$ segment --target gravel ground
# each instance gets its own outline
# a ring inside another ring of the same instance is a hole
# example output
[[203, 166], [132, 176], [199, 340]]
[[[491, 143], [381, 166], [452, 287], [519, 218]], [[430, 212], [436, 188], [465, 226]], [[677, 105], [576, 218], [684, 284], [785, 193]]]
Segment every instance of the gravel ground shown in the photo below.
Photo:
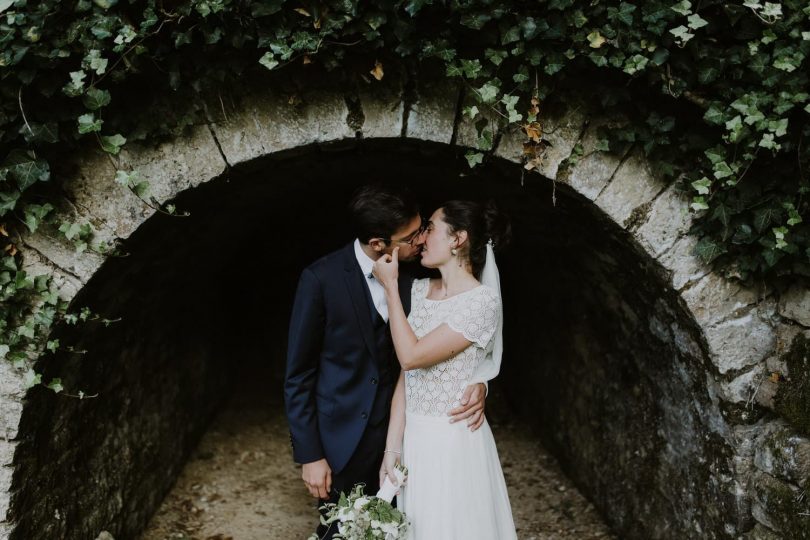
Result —
[[[317, 525], [317, 512], [300, 479], [300, 470], [292, 461], [285, 418], [278, 398], [266, 397], [266, 391], [250, 391], [236, 395], [212, 423], [175, 484], [152, 519], [140, 540], [231, 540], [306, 539]], [[615, 539], [593, 507], [561, 472], [556, 462], [522, 423], [498, 421], [507, 417], [496, 401], [488, 406], [490, 422], [495, 436], [507, 482], [519, 540]]]

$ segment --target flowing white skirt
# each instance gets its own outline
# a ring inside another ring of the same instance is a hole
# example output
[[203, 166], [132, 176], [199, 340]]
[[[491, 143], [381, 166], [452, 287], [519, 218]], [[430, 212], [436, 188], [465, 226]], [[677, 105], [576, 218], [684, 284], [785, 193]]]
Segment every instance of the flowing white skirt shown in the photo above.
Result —
[[517, 538], [506, 486], [492, 432], [487, 421], [476, 431], [471, 432], [464, 421], [452, 424], [446, 416], [426, 416], [407, 412], [402, 461], [408, 469], [408, 480], [397, 499], [397, 506], [404, 511], [411, 522], [409, 540], [513, 540]]

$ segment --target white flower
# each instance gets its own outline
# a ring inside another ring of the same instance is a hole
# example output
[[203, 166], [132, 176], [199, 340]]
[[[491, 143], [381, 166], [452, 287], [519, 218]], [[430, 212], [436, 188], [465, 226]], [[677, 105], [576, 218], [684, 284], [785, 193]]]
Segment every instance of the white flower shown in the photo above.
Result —
[[354, 503], [354, 509], [359, 510], [360, 510], [367, 504], [368, 504], [369, 500], [367, 497], [359, 497]]
[[356, 513], [350, 508], [341, 508], [338, 513], [338, 517], [339, 521], [344, 522], [353, 522], [356, 518]]

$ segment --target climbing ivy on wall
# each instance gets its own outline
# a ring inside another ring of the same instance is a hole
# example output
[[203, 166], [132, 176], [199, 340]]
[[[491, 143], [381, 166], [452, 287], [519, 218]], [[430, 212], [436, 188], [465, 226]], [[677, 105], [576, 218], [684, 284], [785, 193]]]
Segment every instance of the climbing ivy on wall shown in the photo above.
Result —
[[[148, 178], [121, 165], [116, 156], [127, 142], [173, 133], [204, 119], [205, 109], [195, 97], [258, 70], [341, 68], [371, 81], [383, 79], [389, 63], [438, 63], [448, 77], [463, 80], [475, 102], [462, 110], [478, 127], [479, 142], [465, 154], [471, 167], [487, 159], [499, 129], [511, 124], [525, 132], [524, 168], [539, 168], [546, 146], [544, 115], [549, 100], [563, 101], [587, 80], [587, 96], [594, 106], [630, 119], [626, 124], [604, 129], [597, 151], [622, 152], [635, 145], [659, 166], [664, 176], [687, 191], [696, 217], [697, 254], [736, 278], [776, 280], [810, 275], [810, 236], [807, 168], [810, 107], [808, 56], [810, 49], [810, 8], [805, 1], [718, 1], [442, 0], [175, 0], [0, 0], [0, 236], [3, 252], [0, 274], [0, 356], [19, 363], [59, 344], [46, 340], [54, 320], [73, 322], [92, 314], [70, 314], [53, 292], [49, 276], [28, 277], [20, 268], [17, 230], [49, 226], [75, 245], [78, 254], [87, 249], [113, 254], [114, 247], [94, 243], [92, 226], [58, 219], [58, 157], [88, 138], [107, 153], [117, 172], [111, 177], [160, 212], [175, 214], [176, 209], [150, 198]], [[186, 108], [161, 107], [160, 96], [188, 95]], [[40, 382], [32, 370], [29, 381]]]

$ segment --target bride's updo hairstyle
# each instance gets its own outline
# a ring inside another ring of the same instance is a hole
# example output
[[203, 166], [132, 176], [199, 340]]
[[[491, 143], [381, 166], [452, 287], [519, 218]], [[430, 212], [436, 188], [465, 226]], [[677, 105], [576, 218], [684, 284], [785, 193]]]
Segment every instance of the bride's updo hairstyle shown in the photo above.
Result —
[[491, 239], [496, 253], [504, 249], [511, 239], [511, 225], [507, 216], [499, 211], [493, 200], [482, 203], [464, 200], [453, 200], [445, 203], [441, 206], [444, 216], [444, 220], [451, 234], [461, 231], [467, 231], [467, 240], [459, 249], [459, 257], [468, 258], [471, 266], [473, 275], [479, 280], [486, 260], [486, 243]]

